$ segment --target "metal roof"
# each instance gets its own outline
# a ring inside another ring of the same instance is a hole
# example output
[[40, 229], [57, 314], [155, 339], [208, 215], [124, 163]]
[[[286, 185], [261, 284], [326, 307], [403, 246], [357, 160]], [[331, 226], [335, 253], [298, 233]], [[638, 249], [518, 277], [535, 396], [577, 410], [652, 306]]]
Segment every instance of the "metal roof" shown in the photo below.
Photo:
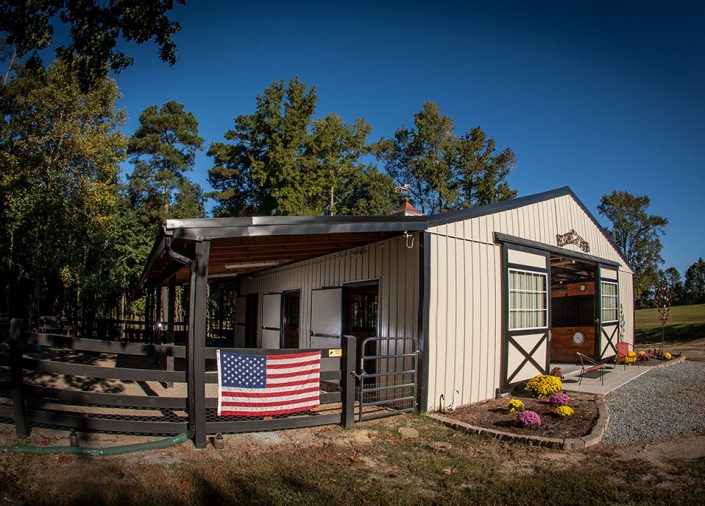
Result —
[[276, 216], [167, 220], [155, 243], [142, 274], [142, 284], [158, 284], [177, 273], [177, 282], [185, 282], [188, 278], [188, 268], [168, 254], [168, 250], [193, 259], [193, 241], [210, 240], [209, 277], [231, 277], [353, 248], [402, 234], [423, 231], [431, 227], [492, 214], [567, 195], [572, 196], [619, 253], [609, 235], [568, 186], [545, 192], [477, 207], [428, 216]]

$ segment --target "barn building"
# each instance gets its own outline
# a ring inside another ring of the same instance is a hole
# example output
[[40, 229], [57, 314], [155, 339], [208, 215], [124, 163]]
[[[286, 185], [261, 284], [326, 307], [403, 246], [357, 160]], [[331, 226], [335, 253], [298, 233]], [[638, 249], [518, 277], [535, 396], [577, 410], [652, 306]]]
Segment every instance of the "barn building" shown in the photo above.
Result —
[[[362, 367], [382, 375], [395, 363], [386, 339], [404, 338], [404, 348], [417, 352], [414, 396], [419, 410], [439, 410], [442, 397], [459, 405], [490, 399], [499, 391], [548, 370], [556, 363], [576, 362], [578, 351], [601, 361], [614, 355], [617, 340], [633, 341], [633, 273], [604, 230], [569, 187], [445, 214], [423, 216], [407, 205], [389, 217], [265, 217], [168, 220], [154, 246], [142, 278], [150, 287], [190, 285], [190, 325], [198, 346], [205, 346], [208, 285], [227, 282], [236, 290], [232, 348], [337, 348], [343, 335], [355, 335]], [[361, 344], [372, 337], [367, 350]]]

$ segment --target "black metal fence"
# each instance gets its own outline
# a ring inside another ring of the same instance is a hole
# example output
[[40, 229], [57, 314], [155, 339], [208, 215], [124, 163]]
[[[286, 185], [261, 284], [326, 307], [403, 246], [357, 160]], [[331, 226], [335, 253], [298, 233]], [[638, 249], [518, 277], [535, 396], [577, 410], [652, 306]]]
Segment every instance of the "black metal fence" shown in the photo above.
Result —
[[416, 411], [417, 407], [417, 352], [414, 339], [403, 337], [371, 337], [364, 340], [361, 347], [358, 405], [360, 421], [390, 416], [404, 412]]
[[[72, 428], [78, 430], [153, 435], [189, 433], [197, 447], [205, 447], [206, 434], [247, 432], [337, 424], [349, 427], [353, 425], [355, 394], [355, 337], [343, 337], [341, 350], [321, 350], [321, 407], [315, 411], [282, 416], [257, 418], [217, 417], [217, 397], [206, 397], [206, 383], [217, 383], [214, 348], [205, 348], [205, 373], [201, 375], [189, 371], [187, 346], [123, 342], [40, 332], [22, 331], [19, 320], [12, 320], [9, 331], [3, 330], [4, 341], [0, 358], [0, 418], [14, 423], [19, 436], [26, 437], [33, 426]], [[149, 381], [186, 386], [186, 395], [164, 396], [149, 394]], [[291, 353], [301, 350], [271, 350], [220, 348], [226, 351], [263, 354]], [[123, 394], [116, 386], [124, 383], [142, 385], [145, 395]], [[183, 370], [163, 370], [167, 358], [183, 364]], [[205, 406], [204, 410], [196, 410], [191, 406]]]

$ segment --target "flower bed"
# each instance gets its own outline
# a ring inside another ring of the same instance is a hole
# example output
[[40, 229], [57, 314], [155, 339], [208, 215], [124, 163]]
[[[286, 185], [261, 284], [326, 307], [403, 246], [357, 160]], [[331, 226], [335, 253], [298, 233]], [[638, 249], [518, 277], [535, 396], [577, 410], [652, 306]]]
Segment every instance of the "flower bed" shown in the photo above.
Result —
[[[477, 426], [522, 435], [535, 435], [544, 437], [565, 439], [572, 438], [578, 438], [589, 434], [599, 415], [595, 396], [590, 394], [576, 393], [570, 392], [570, 406], [573, 410], [573, 415], [563, 416], [554, 412], [555, 406], [549, 398], [537, 399], [528, 391], [524, 389], [519, 389], [509, 398], [495, 399], [462, 407], [443, 416]], [[524, 405], [526, 411], [532, 411], [540, 415], [541, 423], [539, 427], [533, 426], [521, 427], [516, 423], [517, 413], [508, 413], [508, 404], [511, 399], [519, 399]]]

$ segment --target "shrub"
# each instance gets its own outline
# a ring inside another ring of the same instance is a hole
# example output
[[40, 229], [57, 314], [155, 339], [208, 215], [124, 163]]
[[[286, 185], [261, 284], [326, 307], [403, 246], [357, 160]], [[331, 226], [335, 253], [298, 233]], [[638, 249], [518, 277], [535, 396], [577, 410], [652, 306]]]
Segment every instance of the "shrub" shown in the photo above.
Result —
[[507, 410], [509, 414], [519, 413], [524, 411], [525, 410], [525, 406], [523, 402], [521, 400], [517, 399], [512, 399], [508, 402], [507, 406]]
[[541, 426], [541, 419], [539, 414], [534, 411], [528, 410], [518, 414], [516, 420], [517, 423], [520, 427], [537, 428]]
[[559, 406], [566, 406], [570, 403], [570, 399], [566, 392], [559, 392], [551, 395], [549, 400], [554, 407]]
[[558, 406], [552, 411], [556, 414], [562, 417], [571, 416], [574, 414], [574, 410], [570, 406], [564, 405], [560, 405], [562, 406]]
[[562, 390], [562, 382], [558, 377], [550, 375], [539, 375], [530, 379], [526, 385], [526, 389], [532, 392], [537, 398], [542, 399], [547, 397]]
[[661, 350], [657, 349], [656, 349], [651, 352], [651, 356], [655, 359], [660, 360], [671, 360], [673, 357], [671, 353], [669, 352], [661, 352]]
[[635, 351], [631, 350], [629, 350], [627, 356], [625, 357], [617, 357], [617, 363], [624, 364], [630, 364], [628, 365], [634, 364], [637, 360], [637, 355]]
[[645, 351], [639, 351], [638, 353], [637, 360], [640, 361], [647, 361], [651, 359], [651, 354]]

